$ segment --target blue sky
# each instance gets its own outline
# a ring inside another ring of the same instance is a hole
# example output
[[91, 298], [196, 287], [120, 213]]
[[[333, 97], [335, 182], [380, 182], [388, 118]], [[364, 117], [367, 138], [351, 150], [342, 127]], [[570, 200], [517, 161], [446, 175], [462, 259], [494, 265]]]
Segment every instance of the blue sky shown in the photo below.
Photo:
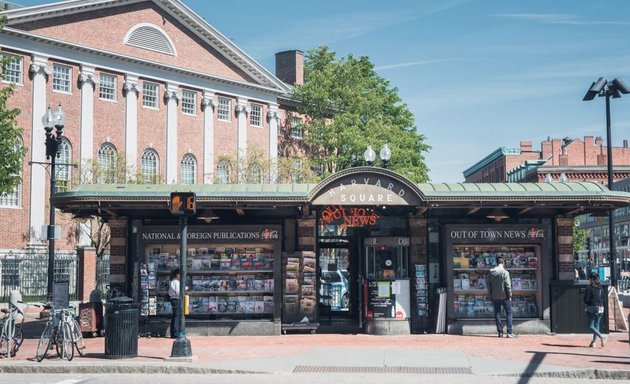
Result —
[[[494, 0], [389, 1], [339, 0], [298, 1], [294, 0], [237, 0], [225, 1], [183, 0], [186, 4], [232, 40], [260, 63], [273, 71], [275, 52], [291, 49], [307, 50], [325, 44], [340, 55], [369, 56], [379, 74], [391, 81], [414, 114], [418, 131], [427, 136], [427, 141], [433, 148], [426, 157], [432, 181], [463, 181], [462, 171], [498, 147], [518, 147], [519, 140], [533, 140], [535, 149], [548, 136], [560, 138], [605, 135], [603, 100], [580, 101], [591, 83], [601, 75], [610, 79], [621, 76], [630, 86], [630, 2], [624, 0], [610, 1], [534, 0], [524, 1]], [[620, 144], [623, 138], [630, 138], [630, 95], [612, 102], [613, 144]], [[24, 5], [45, 3], [45, 1], [17, 1]]]

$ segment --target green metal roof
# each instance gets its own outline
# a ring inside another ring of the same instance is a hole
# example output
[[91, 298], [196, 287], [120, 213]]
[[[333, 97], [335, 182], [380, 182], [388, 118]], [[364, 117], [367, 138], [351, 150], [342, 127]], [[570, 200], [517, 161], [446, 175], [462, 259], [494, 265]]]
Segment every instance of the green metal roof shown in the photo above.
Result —
[[460, 195], [507, 196], [532, 195], [537, 194], [548, 195], [552, 194], [558, 196], [580, 194], [578, 195], [610, 193], [610, 191], [602, 185], [594, 182], [568, 182], [566, 183], [430, 183], [418, 184], [419, 189], [427, 196], [454, 195], [462, 194]]
[[166, 209], [170, 192], [195, 192], [201, 207], [232, 208], [236, 207], [257, 208], [295, 207], [312, 203], [332, 188], [339, 188], [339, 184], [355, 182], [357, 177], [373, 177], [380, 181], [382, 177], [388, 183], [400, 183], [410, 189], [414, 196], [410, 201], [416, 206], [452, 214], [458, 209], [470, 216], [470, 208], [485, 208], [496, 206], [520, 209], [526, 208], [529, 214], [540, 215], [575, 214], [585, 212], [601, 212], [630, 205], [630, 193], [608, 190], [605, 186], [592, 182], [546, 183], [432, 183], [414, 184], [405, 177], [390, 170], [373, 167], [357, 167], [340, 171], [317, 184], [205, 184], [185, 185], [181, 184], [161, 185], [142, 184], [106, 185], [85, 184], [75, 189], [55, 195], [54, 204], [60, 209], [80, 215], [112, 215], [134, 212], [158, 212]]
[[67, 192], [57, 193], [55, 198], [91, 196], [129, 196], [148, 197], [165, 196], [173, 192], [194, 192], [199, 196], [222, 196], [227, 197], [231, 196], [250, 197], [288, 197], [305, 196], [318, 184], [193, 184], [173, 184], [169, 185], [161, 184], [85, 184]]
[[[199, 198], [207, 197], [273, 198], [277, 199], [288, 198], [311, 198], [310, 194], [319, 184], [201, 184], [191, 185], [173, 184], [169, 185], [141, 184], [127, 184], [123, 185], [105, 184], [85, 184], [67, 192], [57, 193], [56, 199], [87, 197], [130, 197], [163, 197], [174, 191], [185, 192], [195, 192]], [[515, 197], [536, 196], [561, 197], [580, 196], [619, 195], [616, 191], [610, 191], [602, 185], [594, 182], [568, 182], [566, 183], [423, 183], [417, 185], [422, 194], [428, 199], [443, 197], [502, 197], [506, 198]]]

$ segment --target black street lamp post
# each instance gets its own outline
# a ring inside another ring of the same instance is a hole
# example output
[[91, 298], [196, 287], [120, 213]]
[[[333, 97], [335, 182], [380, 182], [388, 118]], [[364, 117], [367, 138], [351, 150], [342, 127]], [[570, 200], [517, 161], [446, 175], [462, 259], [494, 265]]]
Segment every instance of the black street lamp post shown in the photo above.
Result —
[[[47, 227], [47, 238], [49, 243], [48, 258], [48, 264], [47, 301], [52, 304], [53, 297], [55, 237], [55, 210], [53, 200], [56, 189], [56, 159], [59, 155], [58, 150], [63, 138], [63, 130], [66, 120], [66, 116], [59, 104], [54, 114], [49, 107], [42, 120], [46, 133], [46, 157], [50, 162], [50, 203], [49, 224]], [[56, 135], [53, 131], [53, 126], [56, 130]]]
[[[612, 154], [611, 131], [610, 102], [610, 98], [620, 98], [622, 94], [629, 94], [630, 90], [622, 80], [618, 78], [608, 82], [605, 78], [601, 77], [592, 84], [582, 101], [592, 101], [596, 96], [605, 97], [606, 117], [607, 153], [608, 190], [613, 190], [613, 159]], [[616, 239], [614, 230], [615, 226], [614, 209], [610, 209], [609, 212], [608, 226], [609, 230], [609, 251], [610, 279], [611, 286], [616, 287], [617, 283], [616, 248]]]

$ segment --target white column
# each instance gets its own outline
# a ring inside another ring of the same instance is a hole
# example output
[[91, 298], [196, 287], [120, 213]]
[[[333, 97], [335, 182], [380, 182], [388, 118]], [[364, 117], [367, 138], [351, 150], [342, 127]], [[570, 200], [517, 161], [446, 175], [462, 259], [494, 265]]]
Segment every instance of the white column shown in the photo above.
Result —
[[204, 184], [213, 184], [214, 168], [214, 153], [213, 149], [214, 145], [214, 112], [218, 104], [217, 100], [213, 99], [213, 93], [208, 91], [204, 91], [201, 103], [204, 112], [203, 157], [203, 166]]
[[237, 130], [237, 163], [238, 183], [243, 183], [244, 181], [247, 153], [247, 116], [250, 110], [247, 104], [246, 100], [239, 98], [235, 110], [238, 125]]
[[278, 109], [278, 105], [274, 104], [270, 104], [268, 113], [269, 127], [269, 146], [268, 150], [269, 154], [270, 174], [270, 183], [277, 183], [277, 169], [278, 147], [278, 126], [280, 118]]
[[[80, 167], [81, 177], [87, 179], [79, 181], [82, 183], [87, 180], [91, 180], [91, 161], [93, 158], [93, 118], [94, 114], [93, 107], [93, 98], [96, 81], [94, 75], [94, 67], [84, 66], [81, 69], [78, 79], [81, 92], [81, 109], [80, 132], [80, 154], [78, 163]], [[83, 169], [84, 164], [86, 169]]]
[[178, 159], [177, 127], [178, 101], [180, 97], [178, 91], [178, 87], [176, 84], [168, 83], [166, 91], [164, 95], [165, 102], [167, 106], [167, 124], [166, 147], [166, 183], [168, 184], [177, 183]]
[[92, 246], [92, 239], [90, 219], [85, 222], [81, 222], [81, 220], [77, 219], [76, 220], [78, 232], [78, 246]]
[[134, 75], [126, 75], [124, 84], [123, 85], [123, 90], [125, 94], [125, 152], [126, 170], [130, 173], [126, 176], [131, 177], [134, 176], [137, 159], [138, 138], [137, 129], [138, 101], [139, 88], [138, 87], [138, 77]]
[[[47, 67], [47, 62], [48, 58], [36, 55], [34, 55], [29, 70], [32, 76], [32, 116], [31, 139], [30, 151], [31, 155], [31, 161], [36, 162], [45, 162], [45, 133], [42, 121], [42, 117], [46, 112], [46, 88], [47, 76], [51, 73], [51, 69]], [[49, 188], [46, 187], [46, 171], [43, 165], [39, 164], [33, 164], [31, 168], [29, 212], [29, 225], [30, 233], [28, 246], [41, 246], [47, 237], [45, 233], [42, 237], [41, 229], [45, 222], [45, 209], [48, 203], [46, 199], [46, 192]]]

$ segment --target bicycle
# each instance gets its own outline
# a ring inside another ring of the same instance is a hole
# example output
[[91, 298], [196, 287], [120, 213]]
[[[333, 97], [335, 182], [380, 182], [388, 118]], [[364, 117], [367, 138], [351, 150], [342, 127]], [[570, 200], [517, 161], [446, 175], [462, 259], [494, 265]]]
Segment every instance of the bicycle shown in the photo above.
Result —
[[40, 337], [37, 348], [36, 355], [37, 362], [41, 362], [45, 358], [49, 351], [54, 346], [57, 353], [61, 358], [69, 361], [73, 360], [75, 348], [81, 356], [83, 356], [85, 347], [78, 323], [72, 314], [70, 308], [55, 309], [48, 306], [43, 308], [51, 308], [52, 312]]
[[85, 345], [84, 342], [83, 335], [80, 329], [80, 326], [76, 318], [77, 317], [72, 316], [68, 310], [66, 315], [70, 317], [67, 320], [70, 325], [71, 331], [71, 335], [74, 346], [79, 354], [80, 356], [84, 356]]
[[[5, 314], [5, 318], [0, 320], [0, 355], [6, 357], [14, 357], [17, 353], [23, 341], [23, 336], [22, 325], [24, 321], [24, 312], [16, 305], [12, 303], [9, 303], [9, 309], [2, 309], [1, 312]], [[19, 320], [19, 324], [15, 324], [18, 322]]]

